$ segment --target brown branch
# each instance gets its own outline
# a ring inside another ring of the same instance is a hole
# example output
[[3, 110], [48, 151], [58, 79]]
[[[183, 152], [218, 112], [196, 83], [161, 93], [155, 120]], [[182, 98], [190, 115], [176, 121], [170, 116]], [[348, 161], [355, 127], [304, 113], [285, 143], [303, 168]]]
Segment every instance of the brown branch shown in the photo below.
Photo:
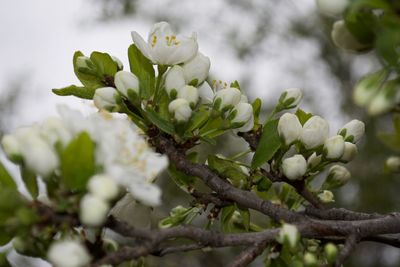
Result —
[[244, 267], [246, 266], [256, 259], [264, 250], [268, 242], [261, 242], [253, 245], [242, 251], [228, 266], [229, 267]]
[[344, 244], [344, 246], [340, 252], [340, 253], [335, 263], [335, 267], [341, 267], [343, 263], [351, 253], [354, 249], [359, 240], [359, 239], [356, 233], [349, 235]]
[[345, 208], [334, 208], [325, 210], [317, 209], [313, 207], [306, 207], [305, 214], [319, 219], [330, 220], [344, 220], [349, 221], [364, 220], [381, 218], [385, 215], [383, 215], [376, 213], [369, 214], [369, 213], [356, 212], [344, 209]]

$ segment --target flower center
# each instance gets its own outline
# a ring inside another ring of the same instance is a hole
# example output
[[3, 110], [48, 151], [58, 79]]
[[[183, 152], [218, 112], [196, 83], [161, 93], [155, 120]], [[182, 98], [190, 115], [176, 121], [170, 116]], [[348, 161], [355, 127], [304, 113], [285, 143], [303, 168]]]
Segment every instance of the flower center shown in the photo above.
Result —
[[180, 43], [177, 39], [175, 35], [170, 35], [172, 36], [168, 36], [164, 37], [166, 38], [167, 45], [170, 46], [175, 45], [179, 45]]

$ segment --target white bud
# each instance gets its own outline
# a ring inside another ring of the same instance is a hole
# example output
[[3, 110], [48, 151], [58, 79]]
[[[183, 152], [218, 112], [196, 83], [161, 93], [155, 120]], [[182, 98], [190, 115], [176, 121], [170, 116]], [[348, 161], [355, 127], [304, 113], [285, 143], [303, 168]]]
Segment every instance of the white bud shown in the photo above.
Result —
[[284, 159], [282, 163], [282, 169], [283, 173], [288, 179], [292, 180], [301, 179], [306, 172], [307, 168], [307, 163], [305, 159], [302, 155], [298, 154], [293, 156], [289, 158]]
[[177, 65], [175, 65], [166, 73], [165, 80], [165, 88], [169, 96], [172, 92], [174, 89], [177, 93], [179, 89], [186, 85], [183, 68]]
[[339, 165], [333, 165], [329, 170], [328, 176], [327, 177], [326, 182], [329, 186], [329, 188], [334, 188], [339, 187], [345, 184], [350, 180], [351, 176], [350, 172], [344, 167]]
[[52, 145], [57, 144], [55, 143], [59, 142], [64, 146], [68, 145], [68, 144], [72, 138], [72, 134], [68, 131], [63, 122], [60, 118], [54, 117], [50, 117], [46, 119], [42, 125], [40, 130], [40, 134]]
[[322, 118], [318, 116], [314, 116], [307, 120], [306, 122], [303, 126], [303, 127], [300, 139], [306, 149], [310, 149], [315, 148], [323, 144], [328, 137], [329, 133], [329, 124]]
[[186, 86], [181, 87], [178, 91], [177, 97], [180, 98], [187, 100], [192, 106], [196, 105], [198, 101], [199, 97], [199, 94], [197, 88], [194, 87], [189, 85], [184, 85]]
[[94, 227], [99, 226], [105, 222], [108, 213], [110, 209], [108, 202], [101, 198], [93, 194], [87, 194], [80, 200], [80, 219], [83, 224]]
[[354, 144], [350, 142], [345, 142], [344, 152], [340, 160], [344, 162], [349, 162], [354, 159], [358, 152], [357, 146]]
[[349, 0], [317, 0], [317, 6], [319, 11], [324, 14], [332, 16], [338, 16], [342, 14], [346, 8], [349, 3]]
[[190, 83], [195, 80], [198, 82], [194, 85], [197, 85], [203, 82], [207, 77], [209, 73], [210, 65], [210, 59], [199, 52], [196, 56], [189, 61], [183, 64], [182, 69], [183, 67], [184, 75], [186, 83]]
[[353, 97], [354, 103], [361, 107], [364, 107], [370, 104], [375, 95], [377, 94], [382, 83], [386, 78], [389, 72], [385, 69], [376, 72], [368, 75], [364, 77], [354, 86]]
[[324, 149], [325, 155], [327, 159], [337, 159], [341, 157], [342, 157], [343, 153], [344, 153], [345, 143], [342, 135], [336, 135], [325, 140], [324, 145]]
[[21, 151], [22, 156], [27, 167], [29, 169], [35, 173], [43, 177], [49, 176], [59, 165], [59, 159], [54, 147], [49, 144], [45, 139], [40, 136], [38, 129], [31, 127], [33, 128], [21, 128], [16, 131], [15, 135], [19, 143]]
[[356, 120], [352, 120], [344, 125], [338, 132], [338, 134], [342, 135], [346, 141], [352, 142], [355, 143], [359, 141], [362, 137], [364, 135], [365, 129], [365, 125], [362, 121]]
[[253, 109], [252, 105], [247, 103], [239, 103], [234, 107], [233, 112], [237, 111], [235, 116], [232, 120], [231, 122], [234, 123], [245, 123], [244, 125], [237, 129], [237, 131], [242, 132], [247, 132], [251, 130], [254, 126], [254, 122]]
[[302, 126], [297, 116], [293, 114], [289, 113], [285, 113], [280, 117], [277, 128], [280, 137], [284, 140], [286, 145], [288, 146], [294, 142], [297, 141], [301, 134], [302, 130]]
[[400, 157], [396, 156], [390, 156], [386, 161], [386, 165], [389, 170], [390, 171], [396, 173], [400, 172]]
[[198, 86], [198, 91], [200, 99], [200, 103], [203, 104], [209, 104], [213, 102], [214, 94], [214, 92], [210, 86], [207, 82], [204, 82], [199, 88]]
[[96, 175], [92, 177], [91, 177], [88, 184], [88, 190], [94, 195], [102, 199], [107, 201], [112, 200], [118, 195], [119, 191], [119, 187], [117, 183], [111, 178], [105, 175]]
[[234, 106], [240, 102], [241, 96], [241, 92], [237, 88], [233, 88], [232, 87], [224, 89], [218, 91], [215, 95], [214, 99], [214, 103], [218, 100], [222, 101], [220, 103], [219, 109], [225, 109], [223, 108]]
[[282, 244], [287, 243], [291, 248], [295, 248], [297, 245], [300, 239], [300, 234], [296, 226], [295, 225], [287, 224], [285, 223], [281, 228], [277, 237], [277, 241]]
[[322, 192], [318, 194], [318, 198], [324, 203], [327, 203], [334, 202], [334, 196], [332, 192], [328, 190], [323, 190]]
[[139, 81], [137, 77], [132, 73], [127, 71], [118, 71], [115, 75], [114, 82], [117, 89], [121, 94], [127, 97], [129, 96], [128, 91], [131, 90], [137, 94], [139, 94]]
[[88, 63], [92, 60], [88, 57], [84, 56], [79, 56], [78, 58], [77, 56], [76, 62], [76, 66], [78, 69], [81, 68], [89, 68]]
[[317, 155], [315, 151], [314, 153], [311, 154], [307, 160], [307, 165], [309, 169], [311, 169], [317, 166], [322, 160], [322, 155]]
[[51, 244], [47, 256], [48, 260], [56, 267], [82, 267], [87, 266], [90, 262], [91, 258], [85, 246], [80, 242], [76, 240], [63, 240], [61, 241], [57, 241]]
[[7, 157], [11, 160], [15, 159], [17, 157], [21, 156], [21, 148], [19, 142], [15, 136], [7, 134], [8, 135], [4, 135], [1, 141], [1, 144], [5, 153]]
[[96, 89], [95, 93], [93, 98], [94, 104], [98, 109], [102, 110], [104, 109], [109, 111], [113, 111], [117, 106], [116, 99], [117, 93], [114, 87], [104, 87], [102, 88]]
[[304, 261], [305, 267], [317, 267], [318, 265], [318, 260], [316, 256], [313, 253], [307, 252], [304, 255]]
[[348, 29], [345, 24], [344, 20], [339, 20], [334, 23], [333, 28], [331, 34], [332, 39], [334, 44], [338, 47], [345, 50], [356, 51], [362, 51], [369, 47], [370, 46], [359, 42], [352, 34]]
[[174, 114], [175, 119], [179, 122], [184, 122], [188, 121], [192, 114], [192, 110], [189, 103], [186, 99], [179, 98], [174, 100], [169, 104], [168, 108], [170, 113]]
[[122, 61], [118, 58], [114, 56], [111, 56], [111, 57], [113, 60], [117, 65], [118, 70], [122, 70], [124, 66], [123, 65]]
[[281, 95], [279, 101], [285, 108], [285, 109], [292, 108], [298, 105], [300, 102], [303, 96], [301, 89], [297, 88], [288, 88], [290, 89], [286, 89]]

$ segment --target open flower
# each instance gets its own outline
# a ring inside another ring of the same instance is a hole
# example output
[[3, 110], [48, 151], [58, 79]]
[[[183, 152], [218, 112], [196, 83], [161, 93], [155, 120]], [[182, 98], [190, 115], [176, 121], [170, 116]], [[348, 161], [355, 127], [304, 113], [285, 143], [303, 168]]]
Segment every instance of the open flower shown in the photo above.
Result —
[[198, 53], [198, 45], [196, 39], [196, 35], [193, 33], [191, 37], [187, 37], [180, 35], [176, 35], [172, 30], [170, 26], [167, 22], [160, 22], [155, 24], [149, 34], [147, 43], [136, 31], [132, 31], [132, 39], [135, 44], [145, 57], [146, 57], [156, 64], [163, 65], [174, 65], [186, 62], [193, 58]]

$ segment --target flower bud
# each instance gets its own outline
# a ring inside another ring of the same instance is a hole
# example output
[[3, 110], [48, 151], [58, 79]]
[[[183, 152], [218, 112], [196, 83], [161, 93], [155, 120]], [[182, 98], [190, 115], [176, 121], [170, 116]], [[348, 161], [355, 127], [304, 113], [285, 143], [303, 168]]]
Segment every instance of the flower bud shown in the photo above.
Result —
[[254, 126], [254, 122], [253, 109], [252, 105], [247, 103], [239, 103], [234, 107], [233, 112], [237, 112], [236, 113], [235, 117], [230, 121], [233, 123], [244, 123], [244, 125], [237, 129], [237, 131], [242, 132], [247, 132], [251, 130]]
[[328, 137], [329, 133], [329, 124], [322, 118], [318, 116], [314, 116], [307, 120], [303, 126], [302, 133], [301, 131], [300, 141], [302, 142], [306, 149], [312, 149], [317, 147], [323, 144]]
[[200, 103], [203, 104], [209, 104], [213, 102], [214, 94], [214, 92], [210, 86], [207, 82], [204, 82], [199, 88], [198, 86], [198, 91], [200, 99]]
[[68, 145], [68, 144], [72, 138], [72, 134], [67, 129], [64, 125], [63, 121], [59, 118], [55, 117], [48, 117], [41, 126], [40, 133], [50, 144], [54, 146], [57, 142], [60, 142], [64, 147]]
[[233, 88], [232, 87], [224, 89], [218, 91], [215, 95], [214, 99], [214, 103], [216, 103], [220, 101], [219, 105], [219, 109], [223, 109], [228, 107], [232, 107], [239, 103], [241, 98], [241, 92], [237, 88]]
[[381, 115], [390, 111], [400, 100], [400, 82], [397, 80], [391, 80], [384, 83], [383, 84], [379, 92], [373, 98], [368, 107], [368, 111], [369, 115], [374, 116]]
[[370, 47], [370, 45], [361, 43], [356, 39], [348, 29], [345, 24], [344, 20], [339, 20], [334, 23], [333, 28], [331, 34], [332, 39], [334, 44], [338, 47], [345, 50], [356, 51], [361, 51], [365, 50]]
[[329, 0], [317, 0], [317, 7], [320, 12], [326, 15], [333, 16], [340, 16], [344, 11], [349, 3], [349, 0], [333, 0], [335, 1]]
[[55, 266], [60, 267], [78, 267], [87, 266], [90, 262], [91, 259], [86, 247], [76, 240], [63, 240], [61, 241], [57, 241], [52, 244], [49, 249], [47, 256], [48, 260]]
[[327, 203], [334, 202], [334, 196], [332, 192], [328, 190], [323, 190], [319, 195], [318, 193], [318, 197], [323, 203]]
[[177, 65], [175, 65], [166, 73], [165, 80], [165, 88], [167, 92], [170, 97], [174, 90], [177, 94], [179, 89], [186, 85], [183, 68]]
[[302, 126], [296, 115], [289, 113], [285, 113], [280, 117], [277, 128], [279, 135], [284, 141], [287, 146], [291, 145], [293, 142], [297, 141], [301, 134], [302, 130]]
[[280, 97], [279, 102], [284, 108], [282, 109], [288, 109], [296, 107], [300, 102], [303, 96], [301, 89], [297, 88], [289, 88], [282, 93]]
[[302, 155], [298, 154], [293, 156], [289, 158], [284, 159], [282, 163], [282, 169], [283, 173], [288, 179], [292, 180], [301, 179], [306, 172], [307, 168], [307, 163], [305, 159]]
[[76, 62], [76, 66], [78, 69], [81, 68], [90, 68], [89, 65], [91, 61], [92, 60], [88, 57], [84, 56], [79, 56], [78, 58], [77, 56]]
[[351, 175], [349, 171], [344, 167], [339, 165], [333, 165], [329, 170], [329, 172], [327, 178], [325, 182], [328, 188], [331, 189], [336, 188], [342, 186], [348, 182], [351, 177]]
[[127, 71], [118, 71], [115, 75], [114, 82], [117, 89], [120, 93], [126, 97], [130, 96], [129, 95], [129, 90], [131, 90], [137, 94], [139, 94], [139, 81], [137, 77], [132, 73]]
[[89, 192], [96, 196], [106, 201], [108, 201], [112, 200], [117, 196], [119, 192], [119, 188], [117, 183], [111, 178], [105, 175], [96, 175], [92, 177], [91, 177], [88, 183], [88, 188]]
[[344, 152], [340, 160], [344, 162], [349, 162], [354, 159], [358, 152], [357, 146], [354, 144], [349, 142], [345, 142]]
[[304, 261], [305, 267], [316, 267], [318, 266], [318, 262], [317, 257], [313, 254], [309, 252], [306, 252], [304, 255]]
[[203, 82], [207, 77], [209, 73], [210, 65], [210, 59], [202, 54], [203, 53], [198, 52], [196, 56], [189, 61], [183, 64], [182, 68], [183, 68], [184, 75], [186, 83], [195, 85], [195, 86]]
[[6, 155], [9, 159], [16, 162], [21, 155], [21, 148], [19, 142], [15, 136], [7, 134], [8, 135], [4, 135], [1, 141], [1, 144]]
[[105, 222], [108, 213], [110, 209], [109, 204], [103, 199], [93, 194], [87, 194], [80, 200], [80, 219], [83, 224], [94, 227], [99, 226]]
[[296, 226], [295, 225], [287, 224], [285, 223], [281, 228], [277, 237], [277, 241], [282, 244], [288, 244], [292, 249], [296, 247], [300, 239], [300, 234]]
[[186, 86], [181, 87], [178, 91], [177, 97], [180, 98], [184, 99], [189, 102], [190, 105], [194, 107], [197, 103], [199, 98], [199, 94], [197, 88], [194, 87], [189, 85], [184, 85]]
[[114, 56], [111, 56], [111, 57], [113, 60], [117, 65], [117, 67], [118, 71], [122, 70], [124, 66], [123, 65], [123, 64], [120, 59]]
[[328, 263], [330, 264], [334, 263], [338, 254], [338, 249], [336, 245], [332, 243], [327, 243], [324, 248], [324, 252], [326, 256]]
[[325, 140], [324, 146], [324, 150], [325, 156], [328, 159], [336, 159], [340, 158], [343, 154], [344, 153], [345, 143], [343, 137], [340, 135], [336, 135]]
[[379, 89], [383, 82], [386, 78], [388, 74], [388, 70], [383, 69], [368, 75], [364, 77], [355, 85], [353, 93], [353, 99], [356, 104], [361, 107], [364, 107], [370, 104], [375, 95], [378, 93]]
[[386, 161], [386, 166], [389, 170], [391, 172], [396, 173], [400, 172], [400, 157], [396, 156], [390, 156]]
[[343, 136], [344, 140], [350, 142], [355, 143], [359, 141], [364, 134], [365, 130], [365, 125], [362, 121], [356, 120], [352, 120], [343, 126], [338, 132], [339, 135]]
[[101, 110], [106, 109], [104, 110], [112, 111], [116, 110], [118, 106], [117, 105], [116, 101], [117, 93], [114, 87], [104, 87], [102, 88], [96, 89], [95, 93], [93, 98], [94, 104], [97, 108]]
[[184, 122], [188, 121], [192, 114], [192, 110], [191, 110], [189, 102], [185, 99], [179, 98], [174, 100], [169, 104], [168, 108], [170, 113], [174, 114], [175, 120], [177, 120], [179, 122]]
[[248, 103], [249, 102], [247, 96], [243, 94], [241, 96], [240, 103]]
[[311, 154], [307, 160], [307, 165], [309, 169], [311, 169], [317, 166], [322, 160], [322, 155], [317, 155], [315, 151], [313, 154]]

